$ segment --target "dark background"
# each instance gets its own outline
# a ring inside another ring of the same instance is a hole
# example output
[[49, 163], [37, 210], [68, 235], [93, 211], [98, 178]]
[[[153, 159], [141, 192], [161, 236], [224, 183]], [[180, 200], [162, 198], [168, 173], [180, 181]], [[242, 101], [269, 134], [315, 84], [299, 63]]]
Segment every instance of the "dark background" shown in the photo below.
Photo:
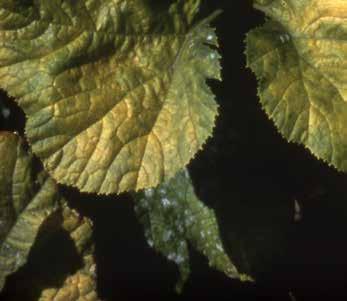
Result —
[[[175, 294], [174, 285], [178, 275], [176, 267], [146, 245], [142, 229], [133, 214], [131, 200], [125, 195], [118, 198], [81, 194], [73, 189], [62, 187], [64, 193], [73, 206], [92, 219], [95, 226], [96, 258], [98, 269], [98, 290], [101, 298], [108, 300], [136, 300], [140, 298], [173, 300], [214, 299], [243, 300], [295, 300], [289, 297], [290, 290], [298, 300], [346, 300], [347, 248], [345, 233], [347, 228], [346, 211], [346, 177], [316, 159], [301, 146], [287, 143], [278, 133], [261, 108], [256, 93], [256, 81], [250, 70], [245, 68], [244, 45], [245, 34], [251, 29], [262, 24], [264, 19], [263, 15], [252, 8], [251, 1], [222, 0], [218, 1], [206, 0], [200, 16], [206, 16], [218, 7], [225, 11], [215, 22], [220, 40], [224, 83], [211, 82], [220, 107], [220, 115], [213, 137], [189, 166], [198, 195], [209, 206], [215, 209], [219, 220], [224, 244], [231, 255], [237, 257], [233, 250], [234, 242], [230, 233], [238, 232], [241, 237], [249, 236], [251, 242], [245, 243], [255, 258], [260, 255], [266, 259], [256, 263], [258, 280], [257, 284], [248, 284], [228, 279], [221, 273], [210, 269], [205, 258], [192, 250], [192, 274], [181, 297]], [[63, 248], [60, 243], [67, 235], [63, 233], [59, 233], [51, 239], [50, 248], [40, 253], [33, 250], [28, 265], [10, 279], [2, 299], [7, 300], [29, 300], [24, 291], [18, 291], [18, 283], [26, 283], [29, 267], [46, 280], [45, 284], [56, 284], [49, 271], [45, 271], [45, 265], [54, 262], [59, 269], [66, 272], [78, 269], [78, 263], [67, 266], [65, 262], [73, 262], [76, 257], [71, 243]], [[0, 97], [11, 111], [10, 119], [3, 123], [1, 129], [16, 130], [22, 133], [24, 126], [24, 116], [17, 106], [2, 93]], [[293, 222], [295, 199], [302, 205], [303, 219], [298, 223]], [[270, 229], [263, 240], [255, 242], [253, 229]]]

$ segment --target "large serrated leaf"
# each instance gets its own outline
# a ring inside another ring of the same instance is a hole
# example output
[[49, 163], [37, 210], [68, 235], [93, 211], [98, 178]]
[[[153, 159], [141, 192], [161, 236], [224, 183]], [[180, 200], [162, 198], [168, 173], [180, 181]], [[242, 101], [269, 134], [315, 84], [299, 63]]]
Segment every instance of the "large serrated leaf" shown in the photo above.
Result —
[[255, 73], [259, 82], [259, 94], [261, 102], [266, 112], [275, 123], [280, 132], [289, 140], [305, 145], [313, 154], [343, 171], [347, 171], [347, 38], [347, 2], [343, 0], [283, 0], [263, 1], [257, 0], [255, 6], [272, 19], [263, 26], [250, 32], [247, 37], [247, 56], [248, 64]]
[[71, 1], [44, 0], [24, 2], [0, 0], [0, 86], [16, 99], [27, 115], [26, 133], [33, 150], [42, 160], [46, 169], [58, 182], [78, 187], [82, 192], [113, 193], [156, 186], [161, 182], [168, 179], [187, 164], [211, 134], [217, 112], [217, 107], [214, 97], [206, 83], [207, 78], [220, 79], [219, 54], [209, 46], [217, 46], [217, 39], [214, 31], [208, 24], [211, 18], [197, 24], [193, 22], [201, 0], [176, 0], [171, 5], [145, 0], [129, 1], [113, 0]]
[[187, 170], [177, 173], [174, 178], [154, 189], [147, 189], [142, 193], [138, 193], [135, 199], [135, 210], [140, 222], [144, 226], [145, 234], [149, 245], [157, 250], [170, 260], [174, 262], [178, 265], [180, 273], [180, 279], [176, 287], [178, 291], [181, 291], [190, 274], [188, 243], [207, 257], [211, 266], [224, 273], [232, 278], [250, 279], [246, 276], [238, 273], [236, 268], [225, 252], [222, 243], [219, 232], [218, 225], [214, 211], [206, 207], [196, 196]]
[[48, 216], [54, 212], [57, 208], [60, 197], [57, 191], [56, 184], [44, 173], [35, 174], [33, 171], [33, 159], [31, 155], [27, 153], [21, 140], [17, 135], [5, 132], [0, 132], [0, 155], [1, 159], [0, 168], [0, 291], [3, 287], [7, 276], [13, 273], [25, 264], [28, 255], [31, 248], [34, 243], [41, 226]]

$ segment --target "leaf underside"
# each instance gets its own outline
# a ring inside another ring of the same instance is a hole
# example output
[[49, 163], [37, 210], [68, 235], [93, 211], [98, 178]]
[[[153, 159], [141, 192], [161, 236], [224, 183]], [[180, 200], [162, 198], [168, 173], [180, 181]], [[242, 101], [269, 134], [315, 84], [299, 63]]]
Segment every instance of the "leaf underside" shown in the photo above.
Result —
[[259, 84], [258, 91], [261, 103], [268, 116], [273, 120], [280, 133], [288, 140], [302, 144], [308, 148], [314, 155], [340, 170], [347, 171], [347, 42], [347, 2], [343, 0], [284, 0], [262, 1], [255, 1], [255, 7], [264, 12], [270, 18], [265, 25], [250, 32], [247, 37], [247, 57], [248, 65], [256, 74]]
[[138, 193], [135, 198], [135, 211], [141, 224], [143, 225], [148, 244], [162, 254], [169, 260], [177, 264], [180, 272], [180, 279], [176, 287], [178, 291], [181, 291], [190, 274], [188, 244], [190, 244], [196, 249], [207, 257], [210, 265], [228, 276], [232, 278], [237, 278], [248, 279], [243, 275], [239, 274], [236, 268], [225, 252], [220, 236], [218, 225], [214, 211], [206, 207], [196, 196], [187, 170], [178, 173], [174, 178], [154, 189], [148, 189], [141, 193]]
[[78, 187], [81, 191], [107, 194], [152, 187], [172, 177], [190, 161], [212, 133], [217, 113], [217, 106], [212, 93], [206, 82], [207, 78], [220, 79], [219, 53], [210, 46], [218, 46], [215, 31], [209, 25], [210, 18], [197, 24], [193, 21], [201, 0], [178, 0], [169, 5], [154, 5], [147, 1], [104, 0], [74, 1], [43, 0], [24, 2], [13, 0], [0, 0], [0, 86], [15, 98], [27, 117], [26, 134], [33, 151], [43, 162], [46, 169], [57, 182]]

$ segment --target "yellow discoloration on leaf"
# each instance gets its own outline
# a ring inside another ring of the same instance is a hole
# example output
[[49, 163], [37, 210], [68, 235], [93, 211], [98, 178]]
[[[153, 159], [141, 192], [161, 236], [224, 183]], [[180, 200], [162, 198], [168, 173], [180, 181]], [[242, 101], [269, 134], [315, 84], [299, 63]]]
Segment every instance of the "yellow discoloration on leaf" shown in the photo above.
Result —
[[75, 245], [77, 251], [82, 258], [83, 266], [73, 275], [67, 275], [64, 283], [61, 288], [43, 288], [40, 299], [42, 301], [82, 301], [87, 300], [94, 301], [98, 300], [96, 290], [96, 269], [93, 257], [94, 247], [92, 241], [92, 225], [90, 220], [81, 216], [75, 211], [70, 209], [60, 193], [57, 184], [43, 171], [36, 172], [37, 167], [32, 155], [25, 148], [23, 141], [18, 135], [6, 132], [0, 132], [0, 157], [5, 159], [1, 161], [0, 168], [0, 291], [3, 287], [7, 276], [15, 272], [26, 263], [30, 252], [40, 233], [47, 237], [58, 229], [62, 229], [68, 233]]
[[63, 218], [62, 227], [65, 230], [69, 233], [75, 245], [77, 250], [83, 259], [83, 266], [75, 274], [67, 276], [63, 284], [60, 288], [49, 288], [42, 291], [39, 301], [95, 301], [99, 300], [96, 291], [96, 268], [93, 256], [94, 248], [92, 242], [92, 226], [90, 220], [86, 218], [81, 218], [77, 213], [72, 210], [64, 203], [62, 213]]
[[26, 263], [28, 255], [37, 237], [39, 231], [44, 221], [57, 209], [60, 198], [56, 185], [53, 180], [44, 173], [34, 174], [33, 159], [32, 155], [27, 153], [20, 137], [14, 134], [6, 132], [0, 132], [0, 155], [1, 159], [0, 170], [0, 291], [3, 287], [7, 276], [13, 273]]
[[78, 187], [82, 191], [108, 194], [154, 186], [170, 178], [188, 163], [211, 135], [217, 113], [217, 107], [210, 89], [205, 82], [207, 78], [220, 79], [219, 54], [209, 45], [218, 46], [214, 30], [208, 25], [209, 19], [196, 25], [193, 21], [201, 0], [178, 0], [169, 6], [165, 4], [150, 6], [148, 1], [103, 0], [75, 1], [40, 0], [24, 5], [8, 5], [9, 1], [0, 0], [0, 48], [0, 86], [16, 99], [27, 115], [26, 133], [34, 153], [40, 157], [46, 169], [58, 182]]
[[247, 39], [247, 54], [248, 64], [255, 73], [259, 81], [259, 94], [261, 102], [266, 112], [275, 123], [279, 130], [288, 140], [303, 144], [317, 156], [342, 171], [347, 171], [347, 20], [347, 2], [343, 0], [275, 0], [271, 1], [255, 1], [255, 6], [272, 19], [263, 26], [249, 33]]

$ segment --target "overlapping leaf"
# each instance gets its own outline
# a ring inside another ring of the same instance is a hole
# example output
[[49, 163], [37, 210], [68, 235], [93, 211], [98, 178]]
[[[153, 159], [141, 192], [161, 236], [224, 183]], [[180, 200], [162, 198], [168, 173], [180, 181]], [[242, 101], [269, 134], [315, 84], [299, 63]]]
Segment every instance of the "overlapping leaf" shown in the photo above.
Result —
[[60, 1], [56, 0], [20, 1], [0, 0], [0, 86], [16, 99], [27, 115], [26, 133], [34, 151], [42, 160], [47, 170], [58, 182], [78, 187], [82, 191], [104, 193], [112, 193], [155, 186], [163, 180], [169, 179], [191, 159], [211, 134], [218, 108], [212, 94], [205, 82], [207, 78], [220, 79], [219, 54], [209, 45], [218, 46], [214, 30], [208, 24], [211, 18], [197, 24], [193, 21], [201, 0], [177, 0], [170, 4], [143, 0], [131, 1], [124, 0]]
[[[74, 211], [69, 208], [60, 194], [56, 183], [48, 176], [46, 172], [40, 171], [33, 157], [25, 148], [23, 141], [18, 135], [6, 132], [0, 132], [0, 155], [2, 159], [0, 166], [0, 291], [3, 287], [7, 276], [15, 272], [27, 262], [30, 251], [40, 235], [48, 237], [60, 228], [68, 232], [75, 245], [77, 251], [83, 258], [83, 266], [73, 275], [69, 275], [61, 288], [42, 288], [41, 301], [54, 300], [80, 301], [85, 300], [97, 300], [96, 290], [95, 269], [93, 258], [92, 230], [91, 223], [88, 219], [82, 218]], [[38, 283], [34, 283], [32, 289], [36, 291]], [[48, 222], [51, 218], [55, 223]], [[55, 273], [53, 268], [50, 273]], [[26, 283], [31, 283], [28, 278]]]
[[149, 245], [157, 250], [170, 260], [174, 262], [178, 265], [180, 273], [180, 279], [177, 285], [177, 290], [180, 291], [188, 278], [190, 273], [188, 243], [191, 243], [196, 249], [207, 257], [211, 266], [223, 272], [231, 278], [239, 278], [246, 279], [246, 277], [239, 274], [236, 268], [225, 252], [220, 237], [217, 220], [213, 210], [208, 208], [196, 197], [188, 172], [184, 171], [177, 174], [174, 178], [155, 189], [148, 189], [136, 196], [135, 203], [135, 210], [138, 217], [145, 230], [145, 234]]
[[85, 301], [83, 300], [95, 301], [99, 300], [96, 293], [96, 268], [93, 256], [94, 248], [92, 242], [92, 229], [91, 222], [86, 218], [81, 218], [79, 214], [72, 210], [64, 203], [62, 212], [63, 220], [62, 228], [69, 233], [75, 245], [78, 252], [83, 258], [82, 267], [75, 274], [67, 276], [66, 280], [64, 282], [62, 287], [58, 288], [48, 288], [43, 290], [39, 300], [42, 301], [56, 301], [60, 300], [69, 301]]
[[257, 0], [255, 6], [271, 18], [264, 26], [250, 32], [247, 38], [247, 54], [248, 64], [256, 74], [259, 81], [259, 94], [262, 105], [279, 130], [288, 140], [303, 144], [311, 150], [313, 154], [333, 165], [340, 170], [347, 171], [347, 20], [347, 2], [343, 0], [283, 0], [263, 1]]
[[7, 276], [20, 268], [26, 262], [28, 254], [37, 236], [39, 229], [48, 216], [57, 209], [58, 203], [60, 197], [57, 191], [55, 183], [43, 173], [35, 174], [33, 170], [33, 158], [25, 150], [20, 138], [14, 134], [0, 132], [0, 155], [1, 159], [0, 168], [0, 291], [3, 287]]

